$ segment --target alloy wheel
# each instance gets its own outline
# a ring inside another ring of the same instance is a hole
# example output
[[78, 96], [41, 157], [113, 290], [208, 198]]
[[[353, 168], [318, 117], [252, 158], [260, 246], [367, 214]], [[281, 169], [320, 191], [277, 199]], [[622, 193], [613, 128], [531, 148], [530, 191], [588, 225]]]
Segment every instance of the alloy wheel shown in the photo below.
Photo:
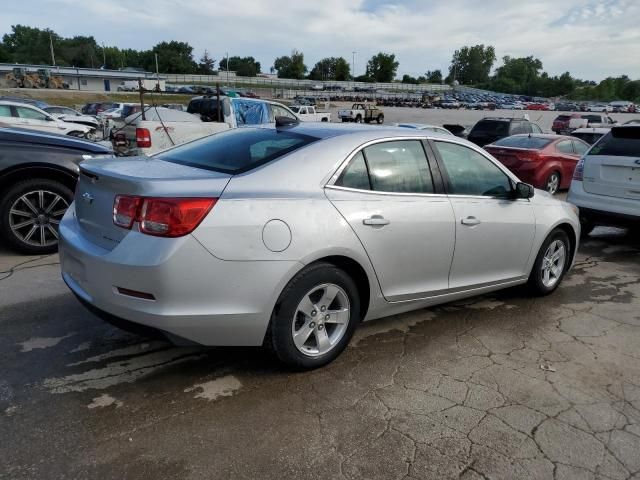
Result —
[[37, 190], [26, 193], [15, 200], [11, 206], [9, 213], [9, 226], [13, 234], [22, 242], [30, 246], [43, 247], [54, 245], [58, 243], [58, 226], [69, 204], [61, 195], [47, 190]]
[[327, 283], [315, 287], [304, 295], [297, 308], [292, 320], [292, 333], [294, 344], [299, 351], [308, 356], [314, 357], [326, 354], [338, 344], [347, 330], [350, 320], [350, 303], [346, 292], [338, 285]]
[[554, 172], [549, 177], [547, 181], [546, 188], [547, 192], [551, 194], [552, 195], [556, 193], [558, 191], [560, 182], [560, 178], [558, 174]]
[[566, 247], [563, 241], [558, 240], [554, 240], [548, 247], [545, 253], [542, 261], [541, 272], [542, 282], [545, 287], [550, 288], [554, 287], [561, 277], [565, 267], [566, 255]]

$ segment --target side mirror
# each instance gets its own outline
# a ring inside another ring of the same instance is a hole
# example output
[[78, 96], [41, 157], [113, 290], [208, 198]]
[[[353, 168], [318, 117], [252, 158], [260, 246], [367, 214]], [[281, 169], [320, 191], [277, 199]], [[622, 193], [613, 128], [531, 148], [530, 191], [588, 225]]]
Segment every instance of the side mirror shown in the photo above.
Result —
[[535, 192], [534, 187], [528, 183], [518, 182], [515, 188], [514, 195], [516, 199], [528, 199], [533, 197]]

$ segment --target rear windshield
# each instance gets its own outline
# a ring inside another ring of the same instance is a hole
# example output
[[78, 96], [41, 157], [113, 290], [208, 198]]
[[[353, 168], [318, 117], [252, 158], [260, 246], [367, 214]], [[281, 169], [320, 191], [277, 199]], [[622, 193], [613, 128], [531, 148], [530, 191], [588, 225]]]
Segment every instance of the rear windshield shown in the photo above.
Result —
[[559, 115], [556, 119], [556, 121], [567, 121], [571, 119], [572, 117], [569, 115]]
[[289, 131], [270, 128], [239, 128], [212, 135], [166, 151], [155, 157], [170, 162], [221, 172], [234, 174], [245, 172], [319, 140], [318, 138]]
[[510, 147], [528, 149], [542, 149], [551, 143], [552, 139], [543, 138], [537, 137], [521, 136], [511, 136], [495, 141], [492, 145], [499, 146]]
[[640, 157], [640, 127], [622, 127], [620, 128], [614, 128], [606, 135], [589, 151], [588, 155], [602, 155], [617, 156]]
[[477, 123], [472, 129], [474, 134], [483, 134], [504, 135], [508, 135], [509, 123], [502, 121], [482, 120]]

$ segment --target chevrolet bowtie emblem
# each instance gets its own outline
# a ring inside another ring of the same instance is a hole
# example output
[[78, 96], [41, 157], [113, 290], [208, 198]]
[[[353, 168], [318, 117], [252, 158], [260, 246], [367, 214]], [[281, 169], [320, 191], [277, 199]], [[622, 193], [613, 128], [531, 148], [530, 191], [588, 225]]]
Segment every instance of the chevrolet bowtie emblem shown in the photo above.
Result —
[[85, 203], [90, 204], [93, 202], [94, 198], [89, 192], [86, 192], [82, 194], [82, 198]]

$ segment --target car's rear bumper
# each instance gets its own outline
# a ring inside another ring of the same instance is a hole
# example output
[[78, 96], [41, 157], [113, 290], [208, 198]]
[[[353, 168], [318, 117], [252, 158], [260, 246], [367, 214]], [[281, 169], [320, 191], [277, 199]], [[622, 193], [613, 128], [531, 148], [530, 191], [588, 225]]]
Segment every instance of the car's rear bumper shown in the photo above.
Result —
[[[120, 320], [142, 326], [140, 332], [155, 330], [203, 345], [261, 345], [275, 304], [283, 287], [291, 276], [302, 265], [292, 261], [224, 261], [215, 257], [192, 236], [170, 239], [152, 237], [132, 231], [111, 251], [99, 247], [85, 238], [74, 215], [74, 209], [70, 208], [60, 225], [60, 254], [63, 279], [76, 296], [101, 317], [115, 324]], [[154, 299], [138, 298], [122, 292], [119, 288], [153, 295]]]
[[597, 224], [608, 225], [618, 225], [622, 226], [640, 224], [640, 202], [637, 200], [594, 194], [585, 191], [581, 181], [572, 181], [568, 196], [567, 201], [579, 207], [581, 219], [590, 221]]

